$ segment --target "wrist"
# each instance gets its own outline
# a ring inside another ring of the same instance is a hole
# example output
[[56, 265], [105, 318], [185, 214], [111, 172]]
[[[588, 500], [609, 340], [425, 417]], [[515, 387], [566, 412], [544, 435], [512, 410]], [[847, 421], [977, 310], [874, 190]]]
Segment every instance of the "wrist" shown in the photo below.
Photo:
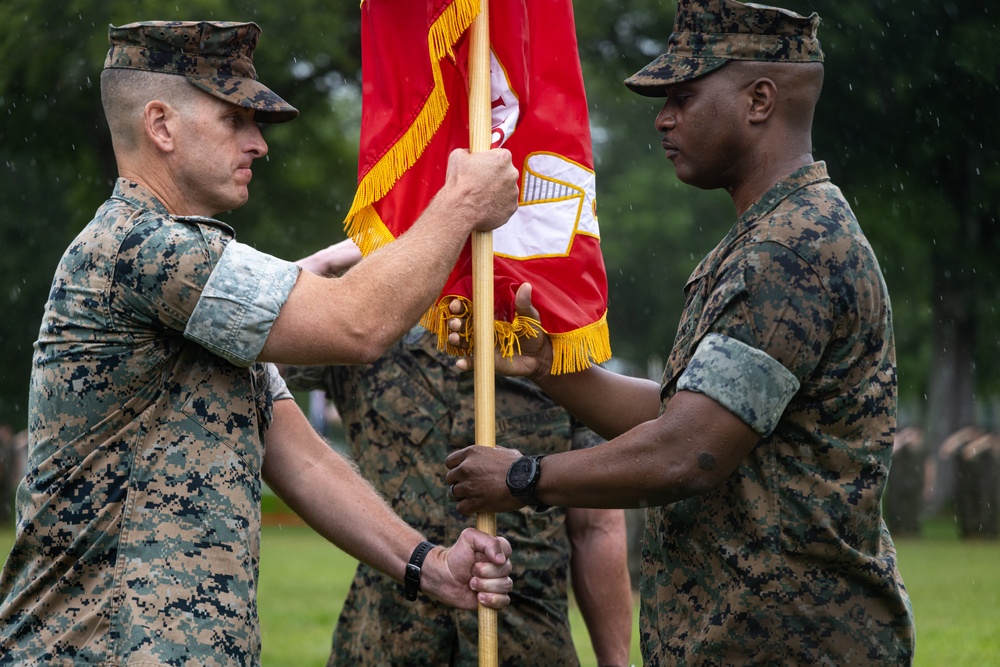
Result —
[[416, 600], [418, 594], [426, 583], [424, 573], [426, 558], [436, 546], [432, 543], [426, 540], [419, 543], [414, 549], [405, 568], [403, 580], [404, 588], [404, 597], [411, 601]]
[[530, 456], [523, 456], [514, 461], [508, 469], [506, 477], [506, 484], [511, 495], [526, 505], [531, 507], [536, 511], [541, 512], [547, 510], [550, 506], [538, 500], [535, 494], [537, 485], [541, 475], [541, 461], [544, 455], [532, 455]]

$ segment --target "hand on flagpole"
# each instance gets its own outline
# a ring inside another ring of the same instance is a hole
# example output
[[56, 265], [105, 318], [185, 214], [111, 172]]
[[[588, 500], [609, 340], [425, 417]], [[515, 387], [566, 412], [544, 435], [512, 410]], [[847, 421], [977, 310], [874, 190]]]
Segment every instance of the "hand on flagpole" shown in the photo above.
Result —
[[479, 512], [504, 512], [517, 510], [524, 506], [523, 502], [514, 497], [506, 485], [506, 475], [511, 465], [522, 456], [521, 451], [500, 447], [486, 447], [472, 445], [451, 453], [444, 461], [449, 470], [444, 481], [450, 485], [451, 493], [457, 502], [456, 508], [463, 514], [470, 515]]
[[[550, 339], [544, 331], [536, 329], [537, 336], [523, 336], [518, 338], [518, 344], [514, 349], [515, 355], [506, 358], [498, 348], [495, 353], [495, 373], [507, 376], [522, 376], [537, 381], [542, 380], [549, 375], [552, 364], [552, 348]], [[458, 317], [466, 313], [465, 305], [456, 298], [449, 305], [452, 314], [457, 316], [449, 320], [449, 344], [458, 348], [468, 348], [467, 337], [462, 334], [468, 325], [468, 317]], [[518, 288], [515, 297], [515, 308], [518, 316], [539, 320], [539, 313], [531, 303], [532, 289], [530, 283], [522, 283]], [[472, 370], [472, 358], [464, 357], [457, 360], [456, 367], [464, 371]]]
[[475, 610], [478, 604], [497, 610], [507, 607], [510, 602], [509, 594], [513, 585], [509, 575], [512, 569], [509, 557], [513, 551], [506, 538], [490, 536], [474, 528], [466, 528], [455, 543], [449, 548], [434, 548], [424, 562], [420, 589], [430, 596], [457, 608]]
[[518, 186], [519, 171], [513, 166], [510, 152], [502, 147], [473, 153], [465, 149], [455, 149], [450, 153], [443, 192], [453, 196], [448, 203], [471, 208], [470, 219], [478, 219], [474, 229], [481, 232], [489, 232], [505, 224], [517, 210], [519, 193]]

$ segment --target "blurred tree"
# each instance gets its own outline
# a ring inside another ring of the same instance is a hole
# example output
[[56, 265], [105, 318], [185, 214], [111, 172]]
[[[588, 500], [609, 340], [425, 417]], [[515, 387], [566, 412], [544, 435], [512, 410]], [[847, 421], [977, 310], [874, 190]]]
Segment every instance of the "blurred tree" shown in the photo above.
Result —
[[[829, 7], [820, 35], [828, 55], [826, 83], [816, 125], [816, 152], [830, 160], [832, 177], [848, 195], [880, 258], [895, 308], [901, 395], [919, 404], [931, 452], [954, 430], [974, 423], [997, 428], [988, 397], [996, 395], [1000, 381], [997, 294], [1000, 289], [996, 258], [1000, 252], [1000, 128], [990, 120], [1000, 96], [1000, 43], [995, 39], [1000, 14], [987, 3], [965, 0], [948, 1], [852, 0]], [[953, 475], [948, 461], [941, 461], [931, 510], [950, 497]]]

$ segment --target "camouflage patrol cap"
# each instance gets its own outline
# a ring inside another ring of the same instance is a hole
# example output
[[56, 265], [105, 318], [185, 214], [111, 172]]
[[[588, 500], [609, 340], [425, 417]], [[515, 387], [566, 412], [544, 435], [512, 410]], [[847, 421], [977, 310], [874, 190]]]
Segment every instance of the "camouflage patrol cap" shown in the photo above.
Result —
[[193, 85], [217, 97], [242, 107], [255, 110], [254, 120], [266, 123], [279, 123], [291, 120], [299, 114], [297, 110], [257, 80], [252, 55], [259, 38], [260, 28], [254, 23], [190, 21], [152, 21], [127, 24], [119, 27], [109, 26], [110, 47], [104, 67], [150, 71], [184, 76]]
[[672, 34], [669, 38], [667, 51], [624, 82], [629, 89], [641, 95], [652, 97], [665, 97], [664, 85], [698, 78], [734, 60], [781, 62], [823, 62], [824, 56], [816, 34], [821, 19], [815, 12], [806, 17], [782, 8], [730, 0], [679, 0]]

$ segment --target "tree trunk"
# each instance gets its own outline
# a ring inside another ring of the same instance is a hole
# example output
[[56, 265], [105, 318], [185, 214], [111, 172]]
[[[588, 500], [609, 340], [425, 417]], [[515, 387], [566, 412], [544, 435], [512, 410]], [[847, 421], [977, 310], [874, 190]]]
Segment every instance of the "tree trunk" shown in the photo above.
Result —
[[953, 457], [941, 457], [940, 446], [948, 436], [963, 427], [974, 425], [976, 420], [974, 355], [977, 318], [970, 296], [973, 292], [965, 286], [965, 275], [957, 275], [935, 263], [936, 287], [932, 296], [935, 327], [933, 333], [933, 354], [927, 396], [926, 432], [928, 449], [932, 464], [931, 485], [929, 489], [925, 511], [929, 514], [935, 513], [954, 498], [955, 478], [955, 463]]

